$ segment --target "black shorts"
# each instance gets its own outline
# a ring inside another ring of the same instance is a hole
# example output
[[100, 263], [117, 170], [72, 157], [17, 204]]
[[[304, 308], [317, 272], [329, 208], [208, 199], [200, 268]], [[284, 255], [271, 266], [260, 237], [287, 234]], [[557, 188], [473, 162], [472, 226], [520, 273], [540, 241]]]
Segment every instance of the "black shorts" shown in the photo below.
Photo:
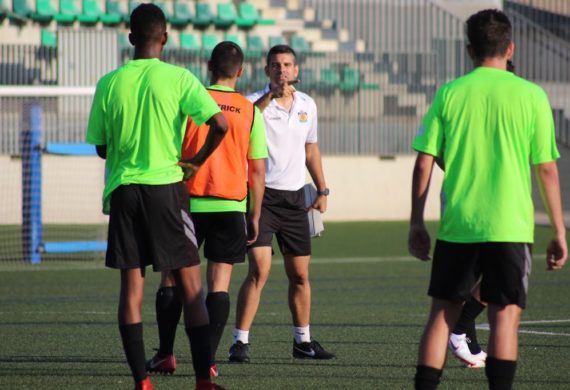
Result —
[[111, 268], [126, 269], [143, 267], [152, 264], [154, 271], [173, 270], [200, 263], [193, 223], [188, 212], [188, 205], [189, 197], [183, 182], [165, 185], [145, 185], [139, 184], [121, 185], [112, 192], [108, 239], [108, 247], [106, 255], [106, 265]]
[[482, 243], [455, 243], [438, 240], [435, 247], [430, 284], [428, 294], [432, 297], [456, 302], [468, 300], [475, 284], [481, 277], [481, 298], [484, 302], [501, 305], [515, 304], [525, 309], [528, 289], [528, 284], [531, 268], [531, 245], [527, 243], [490, 242]]
[[302, 256], [307, 256], [311, 254], [311, 246], [309, 226], [307, 211], [305, 207], [304, 189], [302, 188], [296, 191], [277, 190], [269, 188], [265, 188], [259, 225], [259, 232], [258, 239], [250, 247], [272, 246], [273, 234], [276, 236], [280, 250], [283, 255]]
[[245, 261], [247, 234], [247, 230], [245, 214], [241, 212], [198, 212], [191, 213], [196, 230], [196, 236], [199, 247], [204, 243], [204, 255], [210, 261], [233, 264], [240, 263]]

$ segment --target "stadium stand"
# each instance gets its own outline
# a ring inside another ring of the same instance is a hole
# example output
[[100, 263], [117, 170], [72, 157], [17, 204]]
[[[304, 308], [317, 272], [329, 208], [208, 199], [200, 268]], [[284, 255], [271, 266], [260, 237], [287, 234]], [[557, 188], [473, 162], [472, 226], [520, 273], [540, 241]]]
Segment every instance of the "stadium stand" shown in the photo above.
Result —
[[180, 35], [180, 48], [183, 49], [195, 51], [200, 50], [202, 46], [201, 47], [201, 42], [199, 38], [195, 33], [191, 32], [181, 32]]
[[170, 18], [169, 21], [170, 24], [177, 27], [186, 27], [191, 22], [192, 16], [192, 11], [187, 2], [179, 1], [175, 1], [173, 4], [173, 13]]
[[233, 3], [229, 2], [227, 3], [219, 3], [217, 6], [217, 15], [214, 19], [214, 23], [216, 27], [221, 28], [228, 28], [233, 25], [236, 21], [237, 17], [237, 12], [235, 7]]
[[105, 15], [100, 18], [103, 24], [112, 26], [128, 20], [128, 16], [122, 7], [120, 2], [117, 0], [106, 0], [105, 5]]
[[59, 13], [55, 14], [54, 18], [58, 23], [63, 24], [73, 24], [78, 18], [81, 13], [79, 9], [75, 0], [59, 0]]
[[213, 22], [214, 16], [209, 4], [210, 3], [196, 2], [195, 7], [195, 16], [192, 21], [193, 26], [200, 28], [204, 28], [209, 26]]
[[258, 22], [259, 18], [259, 13], [257, 8], [253, 4], [245, 2], [239, 3], [239, 14], [236, 20], [236, 26], [243, 28], [249, 28], [254, 26]]
[[53, 47], [53, 48], [57, 47], [57, 37], [55, 32], [46, 29], [42, 29], [41, 32], [41, 45], [45, 47]]

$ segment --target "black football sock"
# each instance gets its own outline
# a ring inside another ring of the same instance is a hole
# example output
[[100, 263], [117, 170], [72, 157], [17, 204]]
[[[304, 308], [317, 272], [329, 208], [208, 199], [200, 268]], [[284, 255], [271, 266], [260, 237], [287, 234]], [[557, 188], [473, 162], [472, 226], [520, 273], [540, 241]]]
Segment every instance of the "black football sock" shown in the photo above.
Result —
[[190, 341], [190, 346], [192, 358], [192, 362], [197, 379], [210, 379], [209, 369], [211, 364], [210, 353], [210, 348], [209, 325], [204, 325], [199, 327], [187, 328], [185, 329]]
[[516, 361], [502, 360], [488, 356], [486, 359], [486, 363], [485, 372], [489, 382], [489, 390], [511, 390], [516, 370], [517, 363]]
[[176, 331], [182, 312], [182, 304], [176, 287], [162, 287], [157, 291], [155, 305], [156, 315], [159, 333], [159, 339], [160, 341], [158, 355], [162, 357], [173, 354], [173, 349]]
[[415, 390], [435, 390], [440, 382], [440, 380], [443, 370], [434, 368], [427, 366], [421, 365], [416, 366], [415, 385]]
[[464, 305], [459, 319], [453, 331], [454, 334], [461, 334], [465, 333], [470, 342], [468, 342], [468, 346], [472, 354], [477, 354], [481, 352], [481, 348], [478, 342], [475, 326], [475, 320], [485, 308], [486, 306], [472, 297], [471, 297]]
[[147, 377], [145, 365], [146, 361], [143, 338], [143, 328], [142, 323], [135, 323], [137, 324], [120, 325], [119, 328], [125, 354], [134, 379], [137, 383]]
[[230, 308], [230, 303], [229, 294], [226, 292], [216, 292], [212, 293], [209, 293], [206, 298], [206, 304], [210, 320], [210, 340], [211, 360], [214, 364], [216, 352], [229, 316]]

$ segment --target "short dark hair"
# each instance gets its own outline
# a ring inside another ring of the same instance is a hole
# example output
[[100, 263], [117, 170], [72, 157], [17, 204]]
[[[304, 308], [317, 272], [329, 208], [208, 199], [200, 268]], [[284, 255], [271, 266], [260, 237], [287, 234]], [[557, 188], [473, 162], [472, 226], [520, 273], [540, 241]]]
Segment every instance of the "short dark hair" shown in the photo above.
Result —
[[130, 28], [131, 32], [139, 42], [148, 42], [160, 38], [166, 31], [166, 19], [162, 10], [157, 6], [151, 3], [143, 3], [136, 7], [132, 12], [130, 16]]
[[284, 44], [280, 44], [272, 47], [269, 51], [266, 58], [267, 65], [270, 65], [270, 60], [271, 62], [272, 57], [278, 54], [292, 54], [296, 62], [296, 54], [294, 50], [289, 46]]
[[213, 50], [210, 57], [209, 66], [215, 80], [220, 78], [227, 79], [234, 77], [243, 64], [244, 56], [242, 49], [236, 43], [229, 41], [224, 41], [217, 44]]
[[469, 17], [466, 23], [467, 36], [474, 55], [479, 61], [488, 58], [503, 56], [512, 40], [512, 25], [505, 13], [496, 9], [487, 9], [479, 12]]

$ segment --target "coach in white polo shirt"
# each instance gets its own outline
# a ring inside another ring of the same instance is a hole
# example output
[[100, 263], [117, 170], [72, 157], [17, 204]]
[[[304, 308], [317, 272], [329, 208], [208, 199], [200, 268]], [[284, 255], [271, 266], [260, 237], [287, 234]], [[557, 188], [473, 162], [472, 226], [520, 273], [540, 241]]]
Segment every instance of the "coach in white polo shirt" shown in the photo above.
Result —
[[262, 111], [266, 128], [269, 157], [266, 163], [265, 192], [259, 224], [258, 240], [248, 249], [249, 272], [240, 289], [236, 312], [236, 327], [234, 331], [234, 342], [230, 349], [230, 362], [249, 362], [249, 332], [259, 305], [262, 290], [268, 278], [271, 265], [273, 235], [275, 235], [284, 258], [286, 272], [289, 280], [289, 306], [292, 314], [294, 339], [292, 353], [295, 358], [330, 359], [336, 356], [326, 351], [319, 343], [311, 339], [309, 328], [310, 318], [311, 294], [309, 279], [309, 264], [311, 252], [309, 225], [303, 190], [307, 168], [319, 193], [312, 207], [322, 212], [326, 211], [328, 190], [325, 183], [320, 153], [317, 143], [317, 111], [315, 101], [309, 96], [296, 90], [293, 86], [297, 81], [299, 71], [295, 53], [288, 45], [277, 45], [269, 50], [265, 71], [270, 81], [265, 89], [247, 96]]

